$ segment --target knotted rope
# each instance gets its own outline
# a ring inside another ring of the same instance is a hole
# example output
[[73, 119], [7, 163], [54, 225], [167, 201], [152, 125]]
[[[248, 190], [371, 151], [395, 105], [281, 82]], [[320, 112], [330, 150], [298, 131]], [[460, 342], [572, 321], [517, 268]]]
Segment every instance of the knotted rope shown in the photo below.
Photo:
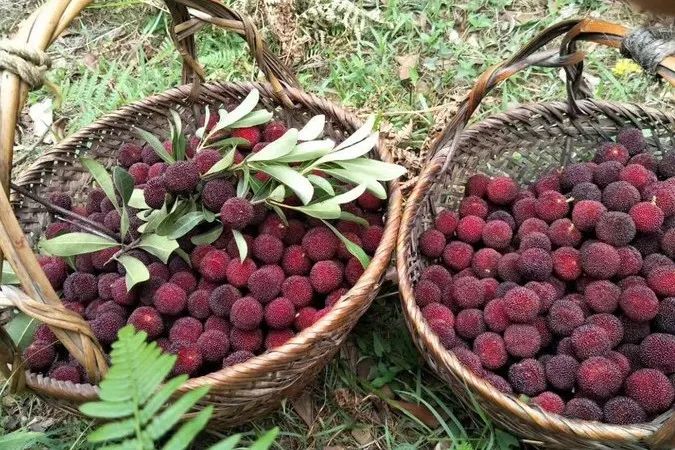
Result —
[[43, 84], [46, 71], [51, 67], [51, 59], [46, 53], [38, 49], [29, 47], [9, 40], [0, 40], [0, 70], [6, 70], [13, 73], [19, 77], [33, 89], [39, 88]]
[[623, 41], [621, 50], [622, 54], [632, 57], [641, 66], [648, 72], [654, 74], [659, 64], [667, 57], [675, 54], [675, 32], [666, 29], [644, 28], [638, 28], [628, 34]]

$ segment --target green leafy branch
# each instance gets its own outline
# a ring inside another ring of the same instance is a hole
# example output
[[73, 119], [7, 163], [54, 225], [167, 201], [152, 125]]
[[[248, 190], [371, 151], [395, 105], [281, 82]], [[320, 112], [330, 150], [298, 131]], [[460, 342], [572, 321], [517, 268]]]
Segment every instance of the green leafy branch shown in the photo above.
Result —
[[[79, 410], [87, 416], [107, 421], [88, 435], [88, 441], [107, 450], [151, 450], [157, 448], [156, 443], [161, 440], [165, 441], [162, 450], [181, 450], [187, 448], [201, 430], [205, 427], [213, 412], [214, 407], [209, 405], [176, 429], [183, 416], [195, 406], [208, 392], [209, 386], [197, 388], [180, 396], [176, 395], [181, 385], [188, 379], [187, 375], [181, 375], [163, 382], [170, 373], [176, 361], [176, 356], [162, 352], [155, 342], [146, 342], [146, 332], [136, 332], [130, 324], [119, 330], [117, 341], [112, 344], [110, 368], [100, 384], [99, 401], [84, 403]], [[278, 434], [278, 428], [274, 428], [260, 438], [251, 448], [262, 450], [268, 449]], [[233, 449], [241, 439], [241, 435], [234, 435], [213, 446], [208, 450], [222, 450]]]

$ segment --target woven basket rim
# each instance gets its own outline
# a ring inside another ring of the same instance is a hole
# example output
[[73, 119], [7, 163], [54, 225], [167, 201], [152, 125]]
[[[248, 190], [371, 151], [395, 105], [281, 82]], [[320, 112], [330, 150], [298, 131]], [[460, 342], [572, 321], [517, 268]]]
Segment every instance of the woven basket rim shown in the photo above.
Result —
[[[354, 292], [365, 291], [379, 288], [379, 283], [366, 281], [369, 277], [380, 278], [390, 263], [391, 255], [381, 251], [383, 242], [395, 241], [398, 231], [402, 206], [399, 181], [388, 182], [387, 209], [383, 226], [384, 230], [380, 245], [371, 259], [370, 263], [355, 285], [344, 295], [347, 299], [337, 302], [320, 320], [310, 327], [300, 332], [281, 346], [267, 351], [244, 362], [197, 377], [190, 378], [179, 389], [179, 393], [207, 385], [216, 385], [227, 388], [227, 382], [222, 378], [245, 377], [255, 373], [268, 372], [265, 367], [274, 367], [294, 359], [289, 351], [296, 347], [311, 345], [321, 340], [320, 334], [331, 330], [336, 320], [349, 314], [354, 306]], [[48, 160], [63, 147], [70, 145], [86, 137], [90, 133], [109, 126], [100, 127], [99, 123], [127, 112], [132, 112], [135, 105], [169, 97], [184, 98], [190, 93], [193, 84], [183, 84], [123, 106], [106, 114], [67, 137], [44, 153], [20, 173], [17, 177], [16, 184], [20, 186], [28, 182], [21, 179], [23, 173], [28, 172], [34, 167]], [[98, 386], [87, 383], [76, 384], [54, 380], [47, 376], [26, 371], [26, 385], [48, 391], [59, 390], [66, 397], [70, 396], [74, 398], [95, 396], [98, 392]], [[328, 104], [337, 112], [359, 125], [363, 122], [352, 112], [329, 100], [296, 88], [286, 87], [284, 92], [294, 101], [301, 100], [300, 109], [305, 106], [301, 103]], [[236, 86], [246, 90], [259, 89], [262, 96], [274, 88], [267, 82], [223, 82], [215, 81], [202, 84], [203, 89]], [[374, 149], [380, 160], [392, 162], [392, 158], [380, 139]], [[214, 375], [218, 375], [218, 379], [213, 379]]]
[[[594, 440], [618, 441], [623, 436], [629, 435], [638, 440], [647, 438], [658, 429], [663, 418], [675, 413], [672, 409], [661, 414], [651, 422], [629, 425], [616, 425], [599, 422], [565, 418], [561, 415], [549, 413], [525, 403], [513, 395], [502, 393], [485, 380], [464, 367], [454, 355], [447, 350], [436, 352], [427, 352], [424, 356], [440, 362], [444, 368], [460, 379], [470, 390], [475, 391], [497, 403], [503, 410], [507, 410], [505, 405], [514, 404], [507, 411], [524, 419], [536, 418], [562, 433]], [[414, 220], [422, 202], [406, 202], [397, 243], [397, 268], [400, 287], [400, 296], [406, 323], [410, 331], [430, 349], [439, 349], [443, 348], [439, 339], [421, 316], [421, 310], [417, 305], [411, 291], [413, 284], [409, 276], [407, 264], [404, 257], [410, 241], [410, 232], [417, 225]], [[501, 122], [513, 121], [512, 113], [525, 119], [540, 114], [539, 109], [555, 110], [562, 117], [569, 118], [568, 102], [557, 100], [544, 102], [528, 102], [515, 105], [506, 110], [490, 115], [472, 123], [462, 131], [457, 144], [457, 148], [486, 130], [500, 129]], [[644, 113], [665, 119], [671, 124], [675, 124], [675, 113], [661, 111], [655, 108], [629, 102], [618, 102], [589, 99], [576, 101], [584, 116], [594, 113], [602, 113], [601, 106], [611, 106], [629, 109], [636, 109]], [[451, 143], [439, 149], [419, 175], [420, 180], [426, 175], [432, 177], [437, 177], [452, 146]], [[419, 181], [414, 189], [419, 189]], [[451, 161], [448, 168], [453, 166]]]

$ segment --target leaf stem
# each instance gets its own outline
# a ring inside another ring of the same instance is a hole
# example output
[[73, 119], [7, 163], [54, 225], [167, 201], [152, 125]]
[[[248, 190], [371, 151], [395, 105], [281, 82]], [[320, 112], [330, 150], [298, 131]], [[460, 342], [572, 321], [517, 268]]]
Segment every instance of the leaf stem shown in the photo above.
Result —
[[29, 191], [13, 183], [10, 183], [11, 188], [20, 194], [42, 205], [50, 212], [61, 216], [61, 219], [66, 222], [76, 225], [91, 232], [118, 240], [120, 239], [120, 237], [99, 223], [88, 218], [53, 204], [35, 195]]

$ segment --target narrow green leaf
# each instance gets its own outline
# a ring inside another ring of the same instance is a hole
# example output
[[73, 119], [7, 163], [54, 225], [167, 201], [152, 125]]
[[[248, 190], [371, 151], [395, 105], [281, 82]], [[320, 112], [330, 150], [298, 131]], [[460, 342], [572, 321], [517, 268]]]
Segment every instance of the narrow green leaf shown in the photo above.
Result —
[[160, 210], [153, 210], [148, 217], [147, 222], [142, 232], [145, 234], [155, 232], [161, 223], [167, 218], [169, 214], [167, 210], [167, 206], [165, 202]]
[[92, 176], [116, 208], [119, 209], [119, 204], [115, 193], [115, 189], [112, 178], [104, 166], [99, 162], [89, 158], [80, 158], [81, 164], [90, 172]]
[[266, 110], [257, 110], [251, 112], [241, 119], [229, 125], [229, 128], [242, 128], [255, 126], [267, 123], [273, 118], [273, 113]]
[[303, 204], [307, 205], [311, 200], [314, 194], [314, 190], [313, 186], [308, 179], [288, 166], [280, 164], [260, 164], [255, 167], [261, 171], [266, 173], [287, 186], [296, 194]]
[[278, 139], [272, 142], [256, 153], [250, 154], [247, 158], [247, 162], [264, 161], [272, 161], [282, 157], [292, 151], [297, 141], [297, 136], [298, 132], [296, 128], [291, 128], [283, 135]]
[[124, 266], [126, 272], [125, 279], [126, 288], [128, 292], [137, 284], [148, 280], [150, 277], [149, 271], [142, 261], [134, 257], [126, 255], [121, 255], [118, 259], [120, 263]]
[[0, 279], [1, 284], [9, 285], [13, 285], [20, 284], [20, 280], [19, 280], [9, 262], [5, 260], [2, 266], [2, 271]]
[[207, 450], [234, 450], [237, 445], [240, 441], [242, 436], [241, 434], [235, 434], [209, 447]]
[[203, 139], [206, 131], [206, 127], [209, 123], [211, 114], [209, 106], [205, 106], [205, 111], [204, 120], [201, 126], [196, 129], [195, 133], [195, 137], [196, 135], [199, 139]]
[[127, 204], [131, 207], [136, 209], [143, 210], [150, 208], [146, 203], [144, 197], [144, 193], [143, 189], [134, 189], [129, 199]]
[[379, 182], [372, 177], [363, 175], [362, 173], [349, 171], [341, 168], [328, 168], [324, 167], [321, 170], [337, 179], [348, 183], [359, 184], [363, 184], [367, 186], [367, 190], [374, 194], [377, 198], [384, 199], [387, 197], [386, 191], [380, 182]]
[[198, 225], [204, 220], [204, 216], [202, 211], [194, 211], [181, 216], [177, 220], [170, 229], [166, 236], [170, 239], [177, 239], [183, 236], [188, 233], [194, 228]]
[[364, 227], [368, 227], [369, 226], [369, 222], [365, 219], [361, 217], [346, 211], [341, 211], [340, 215], [340, 219], [346, 221], [353, 222]]
[[248, 248], [246, 240], [241, 232], [238, 230], [232, 229], [232, 233], [236, 243], [240, 259], [240, 261], [243, 261], [247, 258]]
[[193, 236], [190, 241], [195, 245], [207, 245], [212, 243], [216, 241], [221, 235], [223, 231], [223, 225], [218, 224], [210, 230], [201, 234]]
[[367, 138], [348, 147], [343, 148], [338, 151], [336, 146], [336, 150], [324, 156], [323, 156], [313, 163], [311, 167], [317, 167], [328, 162], [350, 160], [360, 157], [372, 150], [379, 140], [379, 136], [376, 132], [367, 137]]
[[162, 160], [168, 164], [171, 164], [175, 162], [175, 160], [166, 150], [163, 145], [155, 135], [147, 131], [140, 128], [136, 128], [135, 131], [138, 135], [148, 143], [155, 152]]
[[97, 418], [113, 419], [127, 417], [133, 414], [134, 410], [134, 402], [132, 401], [119, 402], [101, 401], [94, 401], [82, 404], [79, 408], [80, 412], [90, 417]]
[[247, 167], [244, 167], [243, 173], [241, 179], [240, 177], [237, 184], [236, 193], [237, 197], [245, 197], [249, 190], [250, 174]]
[[282, 208], [277, 205], [273, 204], [269, 204], [269, 205], [281, 219], [284, 225], [288, 226], [288, 221], [286, 216]]
[[225, 170], [231, 166], [233, 162], [236, 149], [232, 148], [217, 162], [204, 174], [209, 175], [217, 173]]
[[279, 185], [269, 194], [269, 198], [277, 202], [282, 202], [285, 198], [285, 188], [283, 185]]
[[121, 240], [124, 240], [127, 235], [129, 231], [130, 222], [128, 213], [128, 209], [126, 207], [122, 207], [122, 212], [120, 218], [120, 236]]
[[332, 196], [336, 194], [333, 187], [329, 181], [323, 177], [313, 174], [308, 174], [307, 179], [313, 184], [325, 192]]
[[20, 311], [13, 315], [13, 317], [3, 327], [12, 340], [19, 349], [24, 350], [33, 341], [33, 337], [35, 330], [39, 324], [38, 321], [32, 318], [24, 313]]
[[370, 176], [381, 181], [390, 181], [398, 178], [404, 175], [408, 171], [405, 167], [395, 164], [389, 163], [367, 158], [357, 158], [357, 159], [346, 161], [336, 161], [336, 164], [347, 170], [359, 172], [366, 176]]
[[360, 246], [351, 241], [332, 225], [324, 220], [324, 224], [331, 229], [336, 236], [341, 240], [347, 249], [352, 255], [356, 257], [361, 264], [364, 269], [370, 264], [370, 258]]
[[214, 406], [210, 405], [201, 411], [192, 419], [184, 424], [175, 432], [171, 438], [162, 448], [164, 450], [183, 450], [187, 448], [199, 432], [203, 429], [213, 413]]
[[285, 206], [290, 209], [294, 209], [312, 217], [323, 219], [339, 219], [341, 210], [338, 203], [325, 201], [303, 206], [296, 207], [294, 206]]
[[154, 417], [161, 408], [171, 397], [184, 382], [188, 379], [188, 375], [181, 375], [171, 379], [164, 384], [161, 389], [151, 396], [148, 401], [140, 412], [139, 417], [142, 424], [144, 424]]
[[122, 200], [122, 205], [127, 205], [130, 198], [133, 192], [134, 188], [134, 178], [124, 169], [116, 165], [113, 169], [113, 181], [114, 185]]
[[131, 439], [127, 439], [123, 441], [118, 444], [112, 444], [101, 447], [97, 450], [122, 450], [139, 449], [148, 450], [152, 449], [152, 443], [143, 442], [136, 438]]
[[222, 153], [229, 150], [230, 148], [243, 146], [244, 147], [249, 147], [251, 143], [247, 140], [242, 138], [234, 137], [230, 137], [225, 139], [208, 144], [207, 147], [212, 148], [217, 148]]
[[154, 234], [144, 235], [141, 239], [138, 246], [160, 259], [163, 263], [167, 263], [170, 256], [179, 246], [176, 241], [165, 236], [161, 236]]
[[330, 200], [335, 202], [339, 204], [345, 204], [357, 199], [359, 197], [366, 191], [366, 185], [360, 184], [346, 192], [335, 196], [330, 199]]
[[70, 256], [93, 252], [121, 245], [110, 238], [83, 232], [74, 232], [57, 236], [51, 239], [40, 241], [39, 248], [45, 252], [53, 256]]
[[346, 148], [365, 139], [371, 134], [375, 121], [375, 116], [370, 115], [366, 120], [362, 126], [351, 135], [344, 141], [335, 148], [336, 151], [341, 149]]
[[323, 133], [325, 125], [325, 115], [320, 114], [312, 117], [298, 133], [298, 141], [310, 141], [319, 138]]
[[256, 89], [252, 89], [243, 101], [233, 110], [225, 114], [221, 114], [219, 122], [214, 129], [222, 129], [231, 125], [249, 114], [257, 105], [259, 101], [259, 91]]
[[87, 436], [89, 442], [95, 443], [109, 441], [130, 436], [135, 433], [135, 421], [133, 418], [120, 421], [116, 421], [102, 425]]
[[149, 434], [154, 440], [158, 440], [180, 420], [181, 416], [192, 408], [209, 390], [209, 386], [204, 386], [185, 393], [170, 406], [160, 413], [159, 415], [155, 416], [146, 429]]
[[[48, 438], [46, 434], [42, 432], [27, 431], [24, 427], [0, 436], [0, 449], [15, 450], [42, 448], [56, 448], [55, 442]], [[38, 444], [43, 444], [42, 446], [38, 446]]]
[[263, 435], [250, 446], [248, 450], [268, 450], [271, 446], [276, 438], [279, 432], [279, 427], [274, 427]]
[[303, 142], [295, 146], [290, 153], [274, 160], [277, 162], [300, 162], [314, 160], [330, 153], [335, 146], [335, 142], [329, 139], [324, 140]]

